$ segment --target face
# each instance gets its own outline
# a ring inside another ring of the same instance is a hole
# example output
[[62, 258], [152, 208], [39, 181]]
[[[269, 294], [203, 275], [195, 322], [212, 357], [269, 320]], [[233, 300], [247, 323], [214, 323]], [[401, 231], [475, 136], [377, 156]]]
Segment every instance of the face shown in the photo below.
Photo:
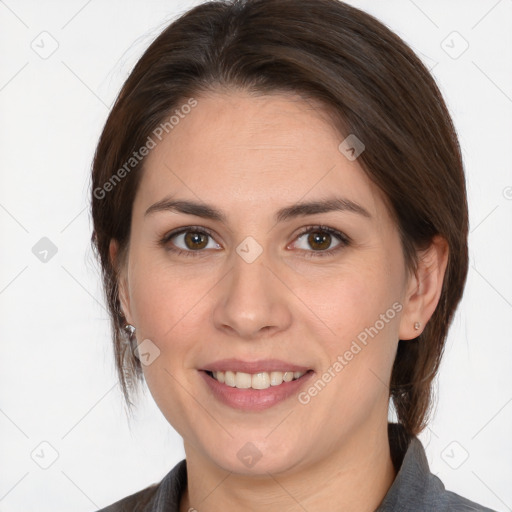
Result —
[[[150, 151], [133, 207], [131, 238], [121, 280], [121, 302], [128, 321], [135, 326], [138, 344], [144, 343], [143, 371], [150, 391], [165, 417], [184, 438], [185, 446], [209, 464], [243, 474], [291, 472], [329, 457], [346, 447], [360, 433], [387, 422], [389, 377], [396, 352], [409, 282], [398, 232], [380, 193], [355, 160], [350, 160], [338, 148], [343, 139], [312, 104], [292, 95], [253, 96], [240, 92], [218, 93], [197, 97], [197, 105]], [[330, 202], [332, 208], [305, 208], [303, 204]], [[208, 205], [211, 209], [186, 207], [185, 202]], [[226, 370], [215, 379], [207, 371]], [[297, 379], [287, 382], [295, 369]], [[251, 467], [250, 456], [258, 461]]]

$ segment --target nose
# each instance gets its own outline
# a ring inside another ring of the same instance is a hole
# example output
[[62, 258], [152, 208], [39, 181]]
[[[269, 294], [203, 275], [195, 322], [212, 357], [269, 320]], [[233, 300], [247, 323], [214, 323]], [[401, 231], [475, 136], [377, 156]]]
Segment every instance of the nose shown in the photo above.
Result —
[[232, 269], [217, 287], [218, 298], [214, 306], [213, 319], [216, 328], [238, 339], [253, 340], [263, 336], [268, 336], [287, 329], [291, 325], [292, 315], [289, 307], [291, 302], [291, 293], [277, 276], [275, 271], [270, 269], [262, 254], [256, 261], [249, 263], [240, 257], [236, 256]]

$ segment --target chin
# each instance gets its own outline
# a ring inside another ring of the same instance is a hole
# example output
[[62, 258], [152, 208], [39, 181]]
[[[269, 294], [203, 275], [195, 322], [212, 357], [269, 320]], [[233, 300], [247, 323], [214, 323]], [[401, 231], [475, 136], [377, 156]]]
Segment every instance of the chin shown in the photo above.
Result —
[[291, 471], [299, 464], [302, 457], [293, 446], [286, 448], [283, 447], [283, 439], [276, 440], [275, 444], [269, 442], [265, 437], [268, 432], [261, 436], [261, 442], [256, 441], [244, 441], [232, 440], [226, 448], [226, 450], [221, 450], [217, 453], [209, 453], [213, 463], [225, 470], [240, 475], [245, 475], [253, 477], [258, 475], [268, 477], [268, 473], [273, 474], [286, 473]]

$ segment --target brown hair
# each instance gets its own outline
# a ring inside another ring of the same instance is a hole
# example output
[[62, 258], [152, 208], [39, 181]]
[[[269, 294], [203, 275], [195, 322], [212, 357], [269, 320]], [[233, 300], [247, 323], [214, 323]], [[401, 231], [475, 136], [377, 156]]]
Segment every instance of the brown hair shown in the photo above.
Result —
[[[455, 130], [441, 94], [429, 72], [409, 47], [397, 36], [372, 16], [337, 0], [225, 0], [207, 2], [188, 11], [168, 26], [147, 49], [124, 84], [107, 120], [96, 150], [92, 172], [92, 214], [94, 226], [92, 242], [101, 263], [105, 291], [111, 316], [116, 365], [126, 402], [130, 408], [130, 395], [142, 377], [141, 365], [133, 353], [135, 340], [124, 331], [126, 321], [120, 308], [117, 284], [119, 266], [129, 244], [131, 212], [144, 161], [137, 162], [129, 172], [119, 172], [136, 151], [144, 145], [155, 128], [188, 98], [206, 91], [238, 88], [255, 93], [294, 92], [318, 102], [326, 107], [341, 134], [355, 134], [366, 146], [358, 161], [368, 176], [382, 191], [399, 228], [407, 267], [414, 270], [417, 263], [417, 250], [428, 246], [436, 234], [448, 241], [449, 259], [439, 303], [421, 335], [414, 340], [400, 341], [391, 376], [390, 393], [400, 422], [410, 434], [417, 434], [426, 427], [432, 399], [432, 383], [439, 366], [449, 325], [462, 295], [468, 268], [468, 212], [462, 159]], [[109, 260], [109, 244], [112, 238], [119, 242], [121, 258], [115, 265]]]

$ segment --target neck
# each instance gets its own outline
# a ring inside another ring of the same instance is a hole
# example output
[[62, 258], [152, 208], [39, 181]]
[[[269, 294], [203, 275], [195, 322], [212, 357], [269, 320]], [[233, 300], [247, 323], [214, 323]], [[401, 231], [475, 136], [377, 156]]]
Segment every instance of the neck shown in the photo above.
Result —
[[384, 498], [396, 476], [391, 457], [386, 422], [376, 430], [374, 424], [361, 427], [342, 448], [332, 453], [329, 457], [302, 467], [291, 474], [287, 472], [273, 475], [269, 474], [252, 477], [225, 471], [185, 442], [188, 484], [180, 505], [180, 512], [194, 511], [209, 512], [220, 510], [231, 512], [242, 510], [273, 512], [292, 512], [301, 508], [310, 512], [318, 512], [328, 510], [339, 510], [345, 512], [374, 512]]

